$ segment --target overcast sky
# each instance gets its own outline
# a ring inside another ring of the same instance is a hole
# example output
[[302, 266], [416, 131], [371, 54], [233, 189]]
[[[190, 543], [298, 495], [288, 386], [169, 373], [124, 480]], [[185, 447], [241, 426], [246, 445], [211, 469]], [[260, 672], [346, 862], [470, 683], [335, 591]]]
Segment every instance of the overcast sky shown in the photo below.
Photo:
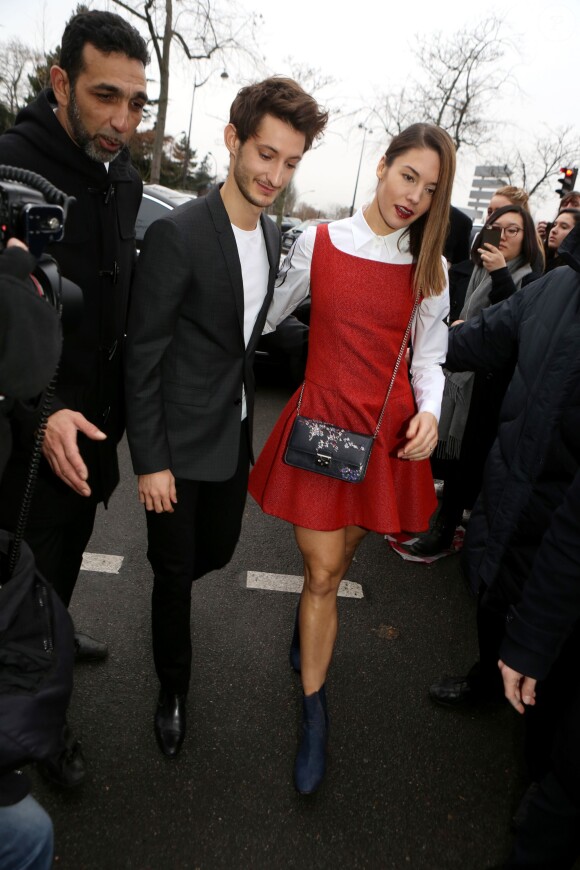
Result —
[[[578, 46], [580, 42], [580, 0], [510, 0], [509, 4], [469, 3], [464, 0], [416, 0], [412, 3], [380, 3], [369, 0], [340, 5], [334, 0], [292, 0], [291, 4], [272, 0], [242, 0], [241, 7], [261, 13], [260, 47], [265, 63], [264, 73], [289, 73], [287, 59], [316, 68], [335, 81], [320, 95], [346, 112], [362, 110], [356, 121], [365, 119], [364, 108], [374, 103], [376, 94], [398, 90], [413, 73], [415, 61], [412, 50], [421, 38], [440, 32], [448, 34], [462, 27], [474, 28], [486, 16], [496, 14], [504, 20], [504, 35], [511, 43], [502, 64], [512, 72], [512, 81], [497, 94], [490, 109], [498, 125], [498, 140], [527, 142], [546, 124], [553, 128], [577, 121], [578, 93]], [[296, 178], [299, 196], [323, 211], [335, 204], [349, 206], [352, 201], [363, 136], [355, 122], [331, 125], [322, 144], [306, 156]], [[199, 156], [211, 151], [221, 175], [227, 164], [227, 153], [223, 145], [223, 130], [233, 96], [247, 80], [234, 65], [225, 64], [230, 78], [222, 80], [217, 69], [208, 84], [196, 90], [191, 140]], [[76, 0], [0, 0], [0, 41], [17, 35], [33, 47], [44, 51], [58, 44], [65, 23], [76, 5]], [[166, 133], [177, 136], [188, 128], [194, 70], [176, 62], [179, 54], [174, 48], [175, 68], [170, 86], [171, 105]], [[366, 125], [374, 130], [366, 139], [356, 202], [359, 206], [373, 194], [375, 165], [387, 145], [387, 136], [371, 121]], [[489, 147], [480, 153], [459, 152], [454, 204], [466, 206], [475, 165], [490, 158]], [[552, 216], [559, 198], [548, 191], [546, 199], [535, 203], [537, 216]], [[88, 6], [124, 13], [109, 0], [88, 0]], [[154, 80], [158, 75], [153, 60], [147, 74]], [[580, 131], [576, 164], [580, 161]]]

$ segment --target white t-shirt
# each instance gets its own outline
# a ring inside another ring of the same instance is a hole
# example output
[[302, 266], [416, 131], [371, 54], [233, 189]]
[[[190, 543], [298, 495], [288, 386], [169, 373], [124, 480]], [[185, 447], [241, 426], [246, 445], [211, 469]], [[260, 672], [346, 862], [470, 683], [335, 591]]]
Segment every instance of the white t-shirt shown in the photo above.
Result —
[[[269, 272], [269, 264], [264, 237], [260, 221], [254, 230], [243, 230], [233, 224], [232, 227], [236, 241], [241, 268], [244, 291], [244, 340], [247, 347], [255, 325], [257, 317], [266, 297]], [[242, 421], [247, 416], [246, 400], [244, 388], [242, 400]]]

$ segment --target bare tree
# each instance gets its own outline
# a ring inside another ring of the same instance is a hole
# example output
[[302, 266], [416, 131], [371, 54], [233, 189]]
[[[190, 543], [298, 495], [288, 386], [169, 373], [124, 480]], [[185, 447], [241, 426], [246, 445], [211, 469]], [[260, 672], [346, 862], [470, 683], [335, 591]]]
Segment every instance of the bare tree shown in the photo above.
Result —
[[446, 129], [453, 139], [458, 150], [462, 145], [480, 148], [489, 138], [491, 119], [485, 114], [488, 104], [510, 77], [499, 65], [509, 42], [502, 37], [502, 20], [492, 15], [472, 29], [464, 28], [448, 35], [436, 33], [422, 39], [413, 51], [417, 60], [418, 76], [410, 81], [396, 94], [388, 93], [381, 96], [372, 111], [390, 136], [394, 136], [410, 124], [421, 121], [436, 124]]
[[162, 154], [164, 145], [169, 93], [171, 49], [175, 42], [188, 60], [197, 63], [216, 61], [232, 52], [243, 53], [252, 59], [255, 31], [260, 17], [253, 13], [243, 14], [231, 1], [223, 0], [140, 0], [133, 2], [114, 0], [116, 4], [143, 22], [147, 29], [159, 70], [159, 92], [156, 131], [151, 172], [151, 181], [159, 182]]
[[[320, 68], [313, 67], [295, 60], [291, 57], [284, 58], [284, 66], [288, 71], [288, 75], [301, 85], [308, 93], [318, 98], [321, 93], [329, 87], [335, 85], [335, 79], [331, 76], [326, 75]], [[340, 109], [334, 109], [337, 113]]]
[[578, 160], [580, 149], [578, 131], [571, 126], [562, 127], [552, 130], [546, 126], [546, 131], [526, 147], [517, 146], [506, 155], [502, 155], [501, 160], [509, 166], [508, 179], [509, 183], [524, 188], [531, 196], [543, 190], [551, 180], [557, 176], [561, 167], [569, 165]]
[[[296, 61], [288, 56], [284, 61], [284, 67], [290, 77], [300, 84], [304, 90], [320, 102], [322, 98], [321, 93], [335, 84], [335, 79], [317, 68]], [[272, 211], [277, 217], [278, 226], [280, 227], [283, 215], [292, 214], [297, 204], [297, 193], [294, 178], [277, 198]], [[325, 106], [329, 113], [329, 119], [333, 120], [340, 112], [340, 107], [329, 105], [329, 101], [325, 101]], [[313, 142], [312, 147], [314, 149], [321, 143]]]
[[13, 117], [20, 107], [25, 103], [26, 99], [28, 80], [27, 75], [33, 71], [35, 66], [40, 60], [40, 55], [32, 50], [19, 39], [12, 39], [6, 42], [0, 43], [0, 102]]

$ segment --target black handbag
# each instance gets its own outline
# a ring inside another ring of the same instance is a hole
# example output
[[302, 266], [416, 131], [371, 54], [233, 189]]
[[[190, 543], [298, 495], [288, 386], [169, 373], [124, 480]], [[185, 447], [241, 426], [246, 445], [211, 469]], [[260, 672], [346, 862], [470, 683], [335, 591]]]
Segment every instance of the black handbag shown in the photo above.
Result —
[[364, 479], [374, 442], [379, 433], [389, 397], [403, 357], [419, 302], [419, 293], [417, 295], [402, 342], [379, 418], [373, 434], [361, 434], [321, 421], [302, 416], [300, 412], [306, 381], [303, 382], [297, 406], [297, 415], [292, 427], [284, 456], [285, 463], [294, 467], [332, 477], [346, 482], [357, 483]]

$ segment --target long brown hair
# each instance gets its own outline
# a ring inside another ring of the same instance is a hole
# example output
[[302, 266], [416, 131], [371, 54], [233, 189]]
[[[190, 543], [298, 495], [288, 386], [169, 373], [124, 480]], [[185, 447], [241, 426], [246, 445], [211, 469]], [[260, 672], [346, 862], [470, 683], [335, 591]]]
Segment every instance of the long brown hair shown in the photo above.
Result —
[[447, 276], [442, 256], [449, 225], [451, 194], [455, 171], [456, 160], [454, 144], [450, 136], [439, 126], [423, 123], [417, 123], [408, 127], [392, 140], [385, 154], [385, 164], [391, 166], [395, 159], [413, 148], [427, 148], [436, 152], [440, 160], [440, 169], [436, 187], [429, 210], [409, 227], [410, 251], [416, 263], [414, 274], [414, 290], [419, 289], [424, 297], [440, 295], [447, 285]]

